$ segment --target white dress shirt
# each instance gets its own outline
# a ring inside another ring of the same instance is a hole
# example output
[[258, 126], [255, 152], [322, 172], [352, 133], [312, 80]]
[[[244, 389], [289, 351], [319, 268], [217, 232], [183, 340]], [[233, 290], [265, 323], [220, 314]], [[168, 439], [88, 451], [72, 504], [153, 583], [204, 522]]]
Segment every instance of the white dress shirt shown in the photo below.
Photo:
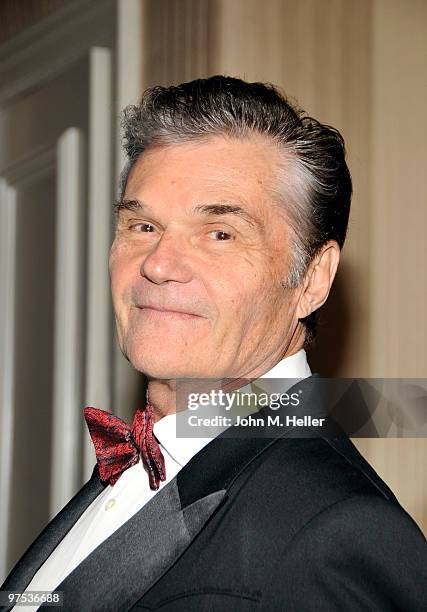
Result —
[[[146, 471], [141, 461], [124, 471], [114, 486], [108, 485], [93, 501], [39, 569], [27, 587], [25, 591], [53, 591], [90, 553], [141, 509], [158, 492], [150, 489]], [[166, 480], [160, 483], [159, 490], [175, 477], [178, 472], [213, 438], [177, 438], [176, 433], [176, 414], [171, 414], [154, 423], [153, 431], [159, 443], [165, 459]], [[296, 353], [283, 359], [260, 378], [276, 378], [303, 379], [311, 375], [305, 351], [302, 349]], [[21, 610], [27, 612], [37, 610], [39, 606], [14, 606], [13, 611]], [[297, 380], [289, 380], [289, 386], [293, 385]]]

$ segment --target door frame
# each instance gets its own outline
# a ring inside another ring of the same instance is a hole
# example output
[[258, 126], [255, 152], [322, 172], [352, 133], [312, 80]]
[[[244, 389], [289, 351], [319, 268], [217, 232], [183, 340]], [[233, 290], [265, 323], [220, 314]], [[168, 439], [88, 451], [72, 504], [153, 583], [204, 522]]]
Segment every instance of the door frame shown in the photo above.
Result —
[[[143, 83], [142, 64], [143, 25], [146, 0], [73, 0], [0, 46], [0, 110], [46, 84], [81, 58], [87, 57], [90, 61], [89, 142], [89, 191], [88, 195], [89, 245], [94, 245], [88, 254], [88, 265], [85, 354], [85, 402], [91, 403], [91, 394], [101, 390], [107, 408], [112, 399], [111, 382], [114, 365], [110, 348], [113, 344], [108, 281], [105, 272], [105, 250], [111, 239], [111, 212], [105, 210], [105, 198], [111, 197], [111, 174], [116, 182], [124, 162], [118, 128], [111, 127], [122, 108], [140, 97]], [[6, 575], [12, 477], [14, 372], [13, 365], [14, 330], [15, 258], [15, 206], [12, 188], [8, 185], [7, 176], [10, 169], [0, 168], [0, 285], [3, 297], [0, 303], [0, 344], [3, 349], [0, 356], [0, 488], [0, 583]], [[51, 516], [67, 502], [80, 484], [75, 481], [75, 455], [79, 424], [73, 421], [70, 441], [65, 450], [55, 443], [55, 433], [63, 431], [66, 412], [63, 407], [70, 399], [70, 372], [57, 367], [53, 412], [53, 466], [51, 500]], [[71, 131], [62, 145], [63, 155], [57, 156], [59, 174], [64, 176], [78, 168], [78, 161], [72, 155], [81, 145], [72, 142], [75, 136]], [[71, 333], [55, 339], [55, 354], [75, 355], [76, 348]], [[64, 320], [67, 298], [65, 286], [55, 297], [55, 321]], [[83, 442], [84, 472], [87, 477], [93, 467], [93, 453], [88, 436]], [[91, 142], [99, 142], [98, 149], [91, 147]], [[58, 185], [58, 193], [64, 192], [64, 185]], [[103, 221], [95, 225], [94, 217]]]

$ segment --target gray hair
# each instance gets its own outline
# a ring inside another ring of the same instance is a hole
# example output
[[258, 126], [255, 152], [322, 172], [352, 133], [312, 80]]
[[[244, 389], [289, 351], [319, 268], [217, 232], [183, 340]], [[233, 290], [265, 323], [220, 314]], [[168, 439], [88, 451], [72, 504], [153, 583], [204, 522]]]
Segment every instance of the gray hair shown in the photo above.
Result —
[[[145, 91], [140, 104], [127, 106], [122, 113], [123, 144], [128, 159], [120, 178], [119, 195], [123, 197], [129, 172], [142, 153], [149, 147], [172, 145], [217, 135], [245, 138], [255, 133], [265, 136], [283, 152], [283, 163], [279, 172], [278, 183], [273, 194], [282, 205], [292, 233], [291, 264], [287, 277], [281, 284], [285, 287], [294, 288], [300, 285], [313, 258], [327, 241], [335, 240], [342, 249], [346, 235], [352, 190], [351, 178], [345, 159], [345, 148], [343, 138], [337, 130], [310, 117], [273, 85], [262, 83], [248, 83], [239, 79], [219, 75], [204, 79], [199, 79], [176, 86], [151, 88]], [[304, 347], [311, 345], [316, 333], [316, 312], [300, 320], [306, 328]]]

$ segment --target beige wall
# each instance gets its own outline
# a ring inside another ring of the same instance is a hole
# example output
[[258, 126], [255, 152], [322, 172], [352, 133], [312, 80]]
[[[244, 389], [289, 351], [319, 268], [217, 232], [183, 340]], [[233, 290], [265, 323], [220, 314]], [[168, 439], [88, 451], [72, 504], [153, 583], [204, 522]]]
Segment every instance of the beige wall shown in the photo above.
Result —
[[[166, 84], [221, 72], [251, 80], [270, 81], [281, 86], [315, 117], [340, 129], [345, 137], [354, 184], [354, 196], [348, 236], [336, 281], [327, 304], [322, 311], [317, 345], [310, 353], [311, 368], [324, 375], [378, 377], [426, 377], [427, 361], [427, 325], [425, 319], [427, 295], [426, 232], [427, 102], [426, 72], [427, 58], [427, 2], [421, 0], [238, 0], [146, 0], [145, 85]], [[357, 440], [358, 446], [395, 492], [401, 502], [427, 533], [427, 488], [425, 476], [427, 445], [424, 439], [366, 440]]]
[[[372, 236], [370, 244], [369, 339], [370, 376], [409, 377], [427, 377], [427, 241], [426, 237], [427, 219], [427, 118], [427, 3], [423, 0], [374, 0], [372, 19], [373, 29], [372, 62], [371, 153], [372, 157], [371, 188], [372, 207], [371, 214]], [[361, 448], [395, 491], [401, 501], [427, 533], [427, 441], [423, 439], [394, 440], [361, 440]]]

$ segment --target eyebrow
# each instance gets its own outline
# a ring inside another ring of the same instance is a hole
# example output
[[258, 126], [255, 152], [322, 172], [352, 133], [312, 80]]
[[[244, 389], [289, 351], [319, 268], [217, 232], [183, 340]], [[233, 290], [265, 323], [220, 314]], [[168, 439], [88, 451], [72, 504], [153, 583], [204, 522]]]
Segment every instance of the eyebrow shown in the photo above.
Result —
[[[261, 230], [264, 230], [264, 225], [261, 220], [253, 216], [240, 206], [234, 204], [224, 203], [215, 203], [211, 204], [203, 204], [195, 206], [191, 211], [191, 214], [211, 216], [234, 215], [242, 219], [251, 225], [257, 227]], [[149, 208], [141, 201], [137, 199], [121, 199], [114, 203], [114, 209], [116, 214], [123, 210], [134, 211], [141, 212]]]

